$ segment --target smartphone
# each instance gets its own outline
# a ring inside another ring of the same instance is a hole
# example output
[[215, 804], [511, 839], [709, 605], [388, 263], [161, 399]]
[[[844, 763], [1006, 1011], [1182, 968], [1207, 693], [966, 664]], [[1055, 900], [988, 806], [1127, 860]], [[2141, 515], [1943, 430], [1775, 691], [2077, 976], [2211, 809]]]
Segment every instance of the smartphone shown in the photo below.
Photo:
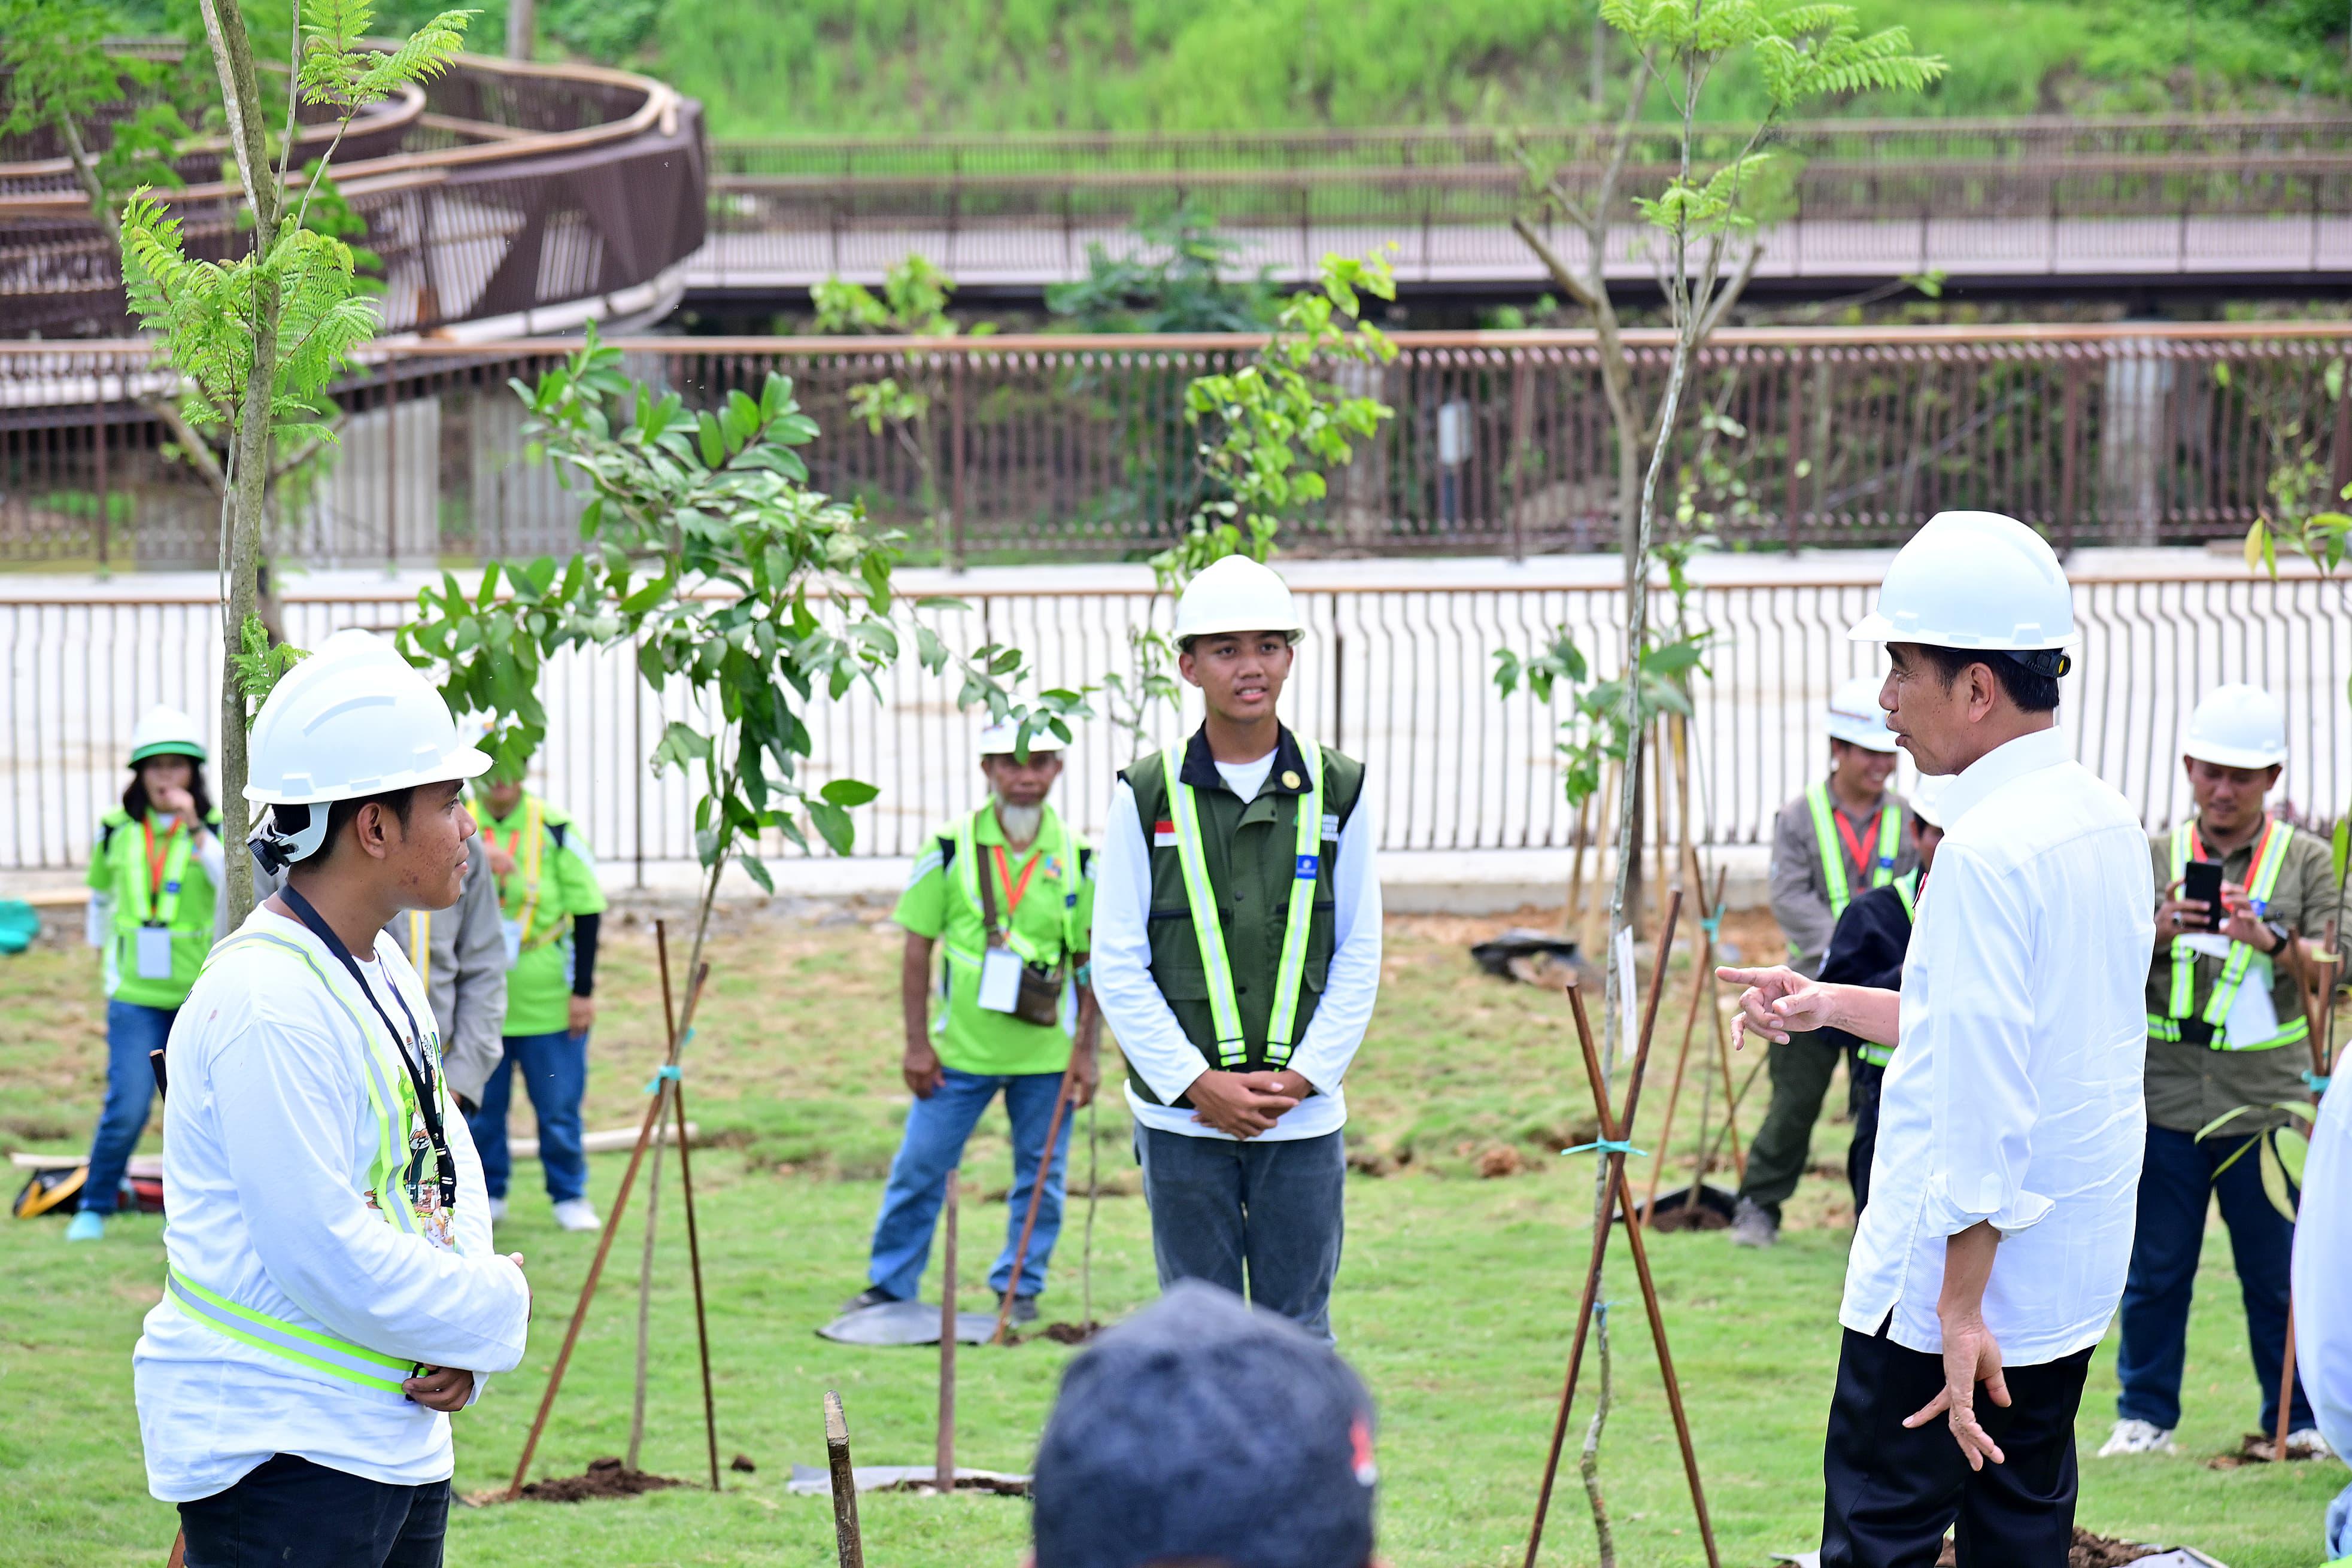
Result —
[[2206, 903], [2210, 911], [2203, 929], [2219, 931], [2225, 915], [2222, 904], [2223, 868], [2221, 862], [2210, 860], [2191, 860], [2186, 862], [2182, 894], [2183, 899]]

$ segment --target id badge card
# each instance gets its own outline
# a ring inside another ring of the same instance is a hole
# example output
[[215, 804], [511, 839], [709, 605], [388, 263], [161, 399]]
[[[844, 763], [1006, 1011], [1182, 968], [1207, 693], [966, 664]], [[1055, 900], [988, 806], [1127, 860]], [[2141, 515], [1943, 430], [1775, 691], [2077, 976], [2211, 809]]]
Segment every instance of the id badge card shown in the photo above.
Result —
[[976, 998], [978, 1007], [985, 1010], [1007, 1014], [1014, 1012], [1018, 1005], [1020, 984], [1024, 965], [1018, 955], [1004, 947], [990, 947], [983, 951]]
[[520, 920], [513, 918], [501, 918], [500, 927], [507, 968], [511, 971], [519, 963], [522, 942], [522, 926]]
[[135, 963], [137, 975], [141, 979], [162, 980], [171, 979], [173, 973], [173, 933], [169, 927], [158, 925], [141, 925], [136, 932]]

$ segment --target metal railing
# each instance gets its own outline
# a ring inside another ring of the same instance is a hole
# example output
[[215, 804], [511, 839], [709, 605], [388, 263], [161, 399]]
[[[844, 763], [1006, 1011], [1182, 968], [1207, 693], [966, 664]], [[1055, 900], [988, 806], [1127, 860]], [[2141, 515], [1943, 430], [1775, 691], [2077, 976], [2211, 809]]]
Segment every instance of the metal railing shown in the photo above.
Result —
[[[368, 226], [361, 242], [383, 259], [378, 315], [387, 333], [467, 329], [487, 336], [571, 329], [593, 317], [650, 320], [667, 312], [684, 288], [678, 267], [704, 241], [706, 156], [699, 106], [651, 78], [586, 65], [547, 66], [464, 55], [450, 72], [364, 117], [335, 162], [337, 187]], [[0, 335], [89, 336], [121, 332], [127, 326], [119, 260], [63, 160], [44, 156], [0, 166]], [[190, 255], [219, 260], [242, 249], [236, 187], [216, 178], [158, 194], [182, 221]]]
[[[2285, 448], [2307, 442], [2331, 489], [2352, 480], [2352, 401], [2328, 392], [2328, 370], [2352, 353], [2352, 322], [2056, 328], [1734, 329], [1720, 332], [1700, 365], [1694, 395], [1742, 433], [1685, 437], [1668, 475], [1732, 549], [1773, 549], [1896, 542], [1938, 509], [1989, 507], [2033, 522], [2061, 544], [2184, 544], [2238, 536], [2273, 503], [2266, 488]], [[1245, 359], [1262, 339], [1131, 336], [946, 340], [625, 339], [630, 371], [707, 405], [782, 371], [824, 433], [807, 451], [814, 484], [908, 529], [918, 554], [961, 560], [1117, 559], [1154, 549], [1180, 533], [1202, 494], [1195, 430], [1182, 420], [1186, 382]], [[1286, 540], [1292, 549], [1524, 554], [1612, 547], [1615, 454], [1590, 333], [1400, 333], [1398, 360], [1380, 371], [1338, 372], [1397, 412]], [[338, 456], [282, 543], [285, 554], [318, 564], [563, 554], [575, 540], [579, 501], [525, 455], [522, 410], [506, 384], [552, 363], [562, 344], [506, 342], [380, 348], [338, 396], [345, 414]], [[216, 559], [216, 500], [163, 450], [163, 431], [131, 398], [160, 384], [144, 345], [0, 344], [0, 561], [69, 565], [205, 565]], [[872, 431], [850, 413], [851, 388], [888, 376], [933, 394], [929, 419], [907, 434]], [[1657, 333], [1633, 333], [1639, 377], [1662, 376], [1666, 349]]]
[[[1608, 152], [1600, 129], [1574, 127], [1507, 133], [1464, 129], [721, 142], [714, 148], [711, 244], [695, 264], [697, 287], [802, 287], [834, 271], [864, 276], [919, 249], [966, 281], [1031, 282], [1083, 274], [1090, 246], [1118, 256], [1146, 250], [1135, 225], [1192, 211], [1243, 244], [1237, 266], [1307, 273], [1322, 252], [1395, 244], [1399, 277], [1428, 283], [1543, 276], [1509, 223], [1528, 208], [1519, 145], [1573, 192], [1597, 189]], [[2313, 275], [2352, 268], [2352, 117], [1816, 122], [1790, 127], [1759, 208], [1766, 240], [1759, 278], [1877, 278], [1933, 270], [1981, 277], [2140, 274]], [[1659, 265], [1633, 204], [1656, 194], [1675, 164], [1673, 127], [1638, 131], [1612, 213], [1611, 273], [1647, 281]], [[1700, 160], [1728, 156], [1738, 142], [1727, 132], [1701, 138]], [[1550, 243], [1573, 252], [1581, 237], [1554, 223]]]
[[[1291, 723], [1368, 762], [1384, 850], [1530, 850], [1571, 844], [1578, 819], [1564, 802], [1554, 745], [1560, 711], [1498, 696], [1490, 680], [1496, 648], [1529, 651], [1565, 626], [1602, 672], [1622, 666], [1622, 594], [1613, 587], [1523, 587], [1496, 580], [1456, 586], [1300, 590], [1310, 631], [1284, 702]], [[2352, 732], [2341, 693], [2352, 665], [2352, 613], [2344, 585], [2304, 577], [2273, 583], [2236, 574], [2117, 580], [2078, 575], [2079, 668], [2065, 685], [2061, 717], [2077, 756], [2126, 795], [2151, 828], [2168, 824], [2188, 805], [2176, 746], [2190, 706], [2212, 684], [2249, 679], [2279, 693], [2288, 711], [2291, 751], [2281, 798], [2305, 820], [2337, 815], [2352, 788]], [[214, 722], [218, 608], [195, 600], [37, 601], [0, 599], [0, 638], [13, 677], [0, 691], [0, 868], [58, 870], [82, 863], [99, 816], [119, 790], [129, 727], [149, 704], [167, 701]], [[1876, 667], [1877, 651], [1844, 637], [1872, 595], [1867, 580], [1778, 580], [1754, 573], [1701, 587], [1693, 616], [1714, 632], [1692, 729], [1694, 836], [1718, 846], [1765, 842], [1774, 812], [1826, 763], [1822, 709], [1836, 681]], [[604, 862], [632, 874], [691, 860], [693, 791], [678, 774], [652, 777], [644, 762], [677, 708], [646, 689], [627, 651], [556, 659], [541, 694], [551, 725], [536, 782], [578, 817]], [[880, 702], [860, 695], [813, 709], [814, 779], [855, 776], [880, 786], [881, 798], [855, 813], [858, 856], [916, 854], [938, 824], [975, 802], [977, 718], [956, 710], [950, 686], [904, 664], [884, 678]], [[956, 646], [997, 640], [1027, 649], [1044, 682], [1086, 685], [1125, 665], [1129, 625], [1168, 620], [1168, 601], [1146, 593], [1045, 588], [965, 594], [968, 611], [942, 612], [933, 623]], [[1063, 803], [1084, 831], [1100, 831], [1116, 771], [1139, 749], [1134, 737], [1101, 721], [1081, 726], [1061, 788]], [[308, 647], [345, 624], [390, 629], [415, 607], [394, 598], [310, 599], [296, 593], [284, 605], [289, 640]], [[1197, 719], [1160, 713], [1149, 742], [1166, 745]]]

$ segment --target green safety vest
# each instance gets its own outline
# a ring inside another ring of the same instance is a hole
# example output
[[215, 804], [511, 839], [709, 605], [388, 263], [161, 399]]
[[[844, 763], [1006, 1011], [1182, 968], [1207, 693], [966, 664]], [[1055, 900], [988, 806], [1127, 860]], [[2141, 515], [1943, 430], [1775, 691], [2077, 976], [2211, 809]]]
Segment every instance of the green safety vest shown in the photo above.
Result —
[[[368, 1169], [367, 1204], [398, 1231], [422, 1236], [442, 1228], [430, 1213], [420, 1215], [408, 1192], [420, 1169], [428, 1173], [421, 1186], [437, 1195], [431, 1149], [409, 1130], [418, 1123], [417, 1100], [397, 1044], [384, 1031], [366, 1000], [349, 992], [349, 981], [329, 976], [307, 947], [295, 940], [263, 931], [247, 931], [216, 946], [205, 967], [230, 952], [267, 946], [294, 955], [346, 1014], [362, 1042], [362, 1072], [377, 1132], [377, 1145]], [[227, 1337], [273, 1355], [309, 1375], [405, 1401], [402, 1384], [417, 1374], [416, 1363], [377, 1352], [318, 1329], [261, 1313], [170, 1269], [166, 1294], [187, 1314]], [[444, 1119], [450, 1113], [446, 1080], [435, 1075]], [[421, 1050], [435, 1050], [438, 1040], [418, 1043]]]
[[[1827, 785], [1818, 781], [1809, 788], [1807, 796], [1822, 861], [1832, 920], [1843, 915], [1851, 898], [1842, 844]], [[1881, 811], [1872, 865], [1867, 868], [1870, 888], [1887, 886], [1895, 881], [1894, 866], [1900, 851], [1902, 811], [1891, 796]]]
[[[178, 1006], [200, 968], [215, 931], [215, 893], [208, 877], [200, 879], [201, 897], [184, 897], [194, 854], [194, 836], [173, 822], [160, 873], [146, 858], [147, 834], [129, 815], [118, 809], [104, 817], [100, 853], [104, 861], [105, 889], [113, 896], [110, 938], [105, 956], [109, 998], [168, 1009]], [[174, 975], [167, 978], [142, 978], [137, 970], [137, 935], [142, 927], [161, 927], [172, 931]], [[215, 810], [207, 820], [207, 826], [217, 834], [221, 819]]]
[[1184, 780], [1185, 748], [1145, 756], [1125, 773], [1154, 855], [1150, 932], [1153, 978], [1186, 1034], [1210, 1064], [1228, 1071], [1286, 1066], [1313, 1016], [1337, 940], [1333, 856], [1326, 852], [1361, 792], [1361, 765], [1285, 732], [1282, 754], [1259, 797], [1244, 803], [1218, 789], [1197, 789]]
[[[1058, 870], [1056, 879], [1063, 896], [1061, 950], [1048, 954], [1011, 926], [1011, 911], [1000, 905], [995, 931], [983, 936], [994, 935], [1026, 963], [1048, 968], [1059, 964], [1068, 953], [1084, 946], [1075, 927], [1081, 869], [1066, 821], [1047, 806], [1047, 823], [1041, 830], [1041, 840], [1049, 830], [1055, 836]], [[983, 911], [980, 883], [981, 847], [976, 841], [976, 827], [982, 813], [993, 809], [985, 805], [961, 822], [953, 841], [959, 883], [973, 912]], [[949, 960], [978, 967], [983, 955], [948, 944]]]
[[[499, 884], [503, 916], [517, 923], [520, 952], [530, 952], [571, 934], [574, 918], [567, 910], [541, 927], [535, 925], [541, 895], [545, 849], [551, 831], [558, 836], [568, 822], [548, 823], [545, 805], [536, 795], [524, 794], [522, 822], [504, 846], [514, 860], [514, 870]], [[484, 827], [493, 842], [498, 841], [495, 828]]]
[[[2212, 1028], [2211, 1049], [2233, 1051], [2266, 1050], [2308, 1040], [2308, 1018], [2298, 1016], [2268, 1039], [2246, 1041], [2227, 1039], [2225, 1026], [2230, 1009], [2255, 956], [2250, 945], [2233, 941], [2200, 1018]], [[2196, 951], [2180, 936], [2171, 943], [2172, 973], [2167, 1014], [2147, 1016], [2150, 1038], [2167, 1040], [2182, 1040], [2180, 1022], [2193, 1016]], [[2294, 831], [2291, 824], [2273, 819], [2256, 848], [2247, 890], [2249, 898], [2258, 904], [2268, 903], [2284, 864]], [[2177, 825], [2170, 839], [2170, 882], [2182, 879], [2189, 859], [2204, 857], [2193, 820]]]
[[[1916, 867], [1890, 883], [1902, 904], [1906, 919], [1915, 922], [1920, 871]], [[1873, 1041], [1860, 1040], [1857, 1054], [1864, 1062], [1883, 1067], [1890, 1063], [1895, 1051], [1893, 1046]]]

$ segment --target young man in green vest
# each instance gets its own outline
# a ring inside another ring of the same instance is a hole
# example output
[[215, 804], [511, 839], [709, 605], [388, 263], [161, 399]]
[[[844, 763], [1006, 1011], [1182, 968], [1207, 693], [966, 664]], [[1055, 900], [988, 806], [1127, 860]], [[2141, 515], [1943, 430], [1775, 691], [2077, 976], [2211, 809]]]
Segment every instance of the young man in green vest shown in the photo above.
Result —
[[[960, 1167], [971, 1128], [1002, 1090], [1014, 1154], [1005, 1243], [988, 1281], [1000, 1298], [1012, 1291], [1012, 1322], [1032, 1322], [1061, 1221], [1071, 1118], [1066, 1112], [1051, 1152], [1045, 1147], [1066, 1071], [1071, 1071], [1074, 1105], [1089, 1103], [1097, 1083], [1098, 1020], [1087, 976], [1086, 943], [1093, 911], [1092, 854], [1047, 800], [1062, 768], [1059, 743], [1050, 733], [1035, 734], [1023, 746], [1014, 725], [999, 725], [983, 733], [979, 749], [990, 799], [978, 810], [941, 826], [916, 866], [893, 917], [907, 934], [900, 981], [906, 1037], [901, 1072], [914, 1098], [872, 1238], [867, 1289], [848, 1304], [851, 1311], [917, 1298], [947, 1179]], [[1013, 1278], [1020, 1236], [1041, 1169], [1045, 1186], [1018, 1281]], [[931, 1008], [934, 947], [946, 947], [937, 1017]]]
[[[1770, 907], [1787, 939], [1789, 965], [1806, 977], [1817, 977], [1836, 925], [1855, 895], [1889, 885], [1917, 865], [1916, 846], [1906, 831], [1906, 803], [1888, 785], [1895, 766], [1896, 737], [1886, 727], [1874, 676], [1843, 681], [1833, 693], [1827, 714], [1832, 765], [1829, 774], [1783, 808], [1776, 821], [1769, 876]], [[1810, 1160], [1811, 1136], [1842, 1051], [1838, 1042], [1801, 1031], [1769, 1048], [1770, 1103], [1750, 1148], [1734, 1218], [1732, 1240], [1742, 1245], [1767, 1247], [1777, 1241], [1781, 1206], [1793, 1193]]]
[[225, 864], [218, 814], [209, 800], [202, 771], [207, 749], [193, 718], [160, 706], [145, 715], [134, 729], [129, 764], [134, 772], [118, 808], [103, 816], [89, 873], [88, 941], [101, 951], [109, 1044], [108, 1088], [74, 1217], [65, 1235], [68, 1241], [100, 1240], [116, 1207], [125, 1166], [149, 1119], [154, 1081], [148, 1053], [163, 1048], [176, 1013], [193, 986], [217, 932]]
[[520, 1072], [538, 1123], [540, 1155], [555, 1219], [565, 1231], [594, 1231], [602, 1223], [588, 1197], [581, 1106], [586, 1082], [588, 1034], [594, 1019], [593, 976], [604, 899], [589, 844], [571, 817], [526, 789], [518, 772], [502, 770], [488, 776], [480, 792], [488, 862], [499, 891], [508, 967], [504, 1054], [481, 1088], [479, 1108], [467, 1118], [483, 1163], [492, 1219], [503, 1219], [511, 1166], [506, 1130], [514, 1074]]
[[1103, 847], [1092, 956], [1097, 997], [1130, 1069], [1127, 1082], [1161, 1287], [1203, 1278], [1330, 1340], [1328, 1298], [1340, 1257], [1345, 1168], [1343, 1081], [1363, 1040], [1377, 995], [1381, 936], [1374, 811], [1368, 810], [1362, 765], [1290, 732], [1276, 712], [1305, 627], [1280, 577], [1246, 557], [1227, 557], [1198, 573], [1180, 599], [1175, 628], [1181, 675], [1202, 693], [1206, 720], [1183, 746], [1137, 760], [1120, 777]]
[[[2261, 1404], [2259, 1430], [2275, 1433], [2289, 1301], [2294, 1225], [2269, 1202], [2252, 1139], [2287, 1121], [2275, 1103], [2305, 1098], [2310, 1035], [2298, 969], [2338, 915], [2329, 842], [2268, 814], [2264, 803], [2286, 760], [2284, 710], [2273, 695], [2252, 685], [2221, 685], [2195, 708], [2182, 750], [2197, 815], [2150, 841], [2158, 895], [2156, 946], [2148, 977], [2146, 1155], [2140, 1176], [2130, 1267], [2122, 1301], [2117, 1419], [2102, 1455], [2170, 1452], [2178, 1420], [2187, 1322], [2208, 1212], [2217, 1195], [2241, 1286]], [[2289, 1457], [2321, 1458], [2329, 1452], [2299, 1383], [2289, 1413]], [[2222, 908], [2216, 911], [2185, 886], [2192, 864], [2219, 862]], [[2243, 1106], [2251, 1109], [2209, 1138], [2198, 1136], [2203, 1127]]]

